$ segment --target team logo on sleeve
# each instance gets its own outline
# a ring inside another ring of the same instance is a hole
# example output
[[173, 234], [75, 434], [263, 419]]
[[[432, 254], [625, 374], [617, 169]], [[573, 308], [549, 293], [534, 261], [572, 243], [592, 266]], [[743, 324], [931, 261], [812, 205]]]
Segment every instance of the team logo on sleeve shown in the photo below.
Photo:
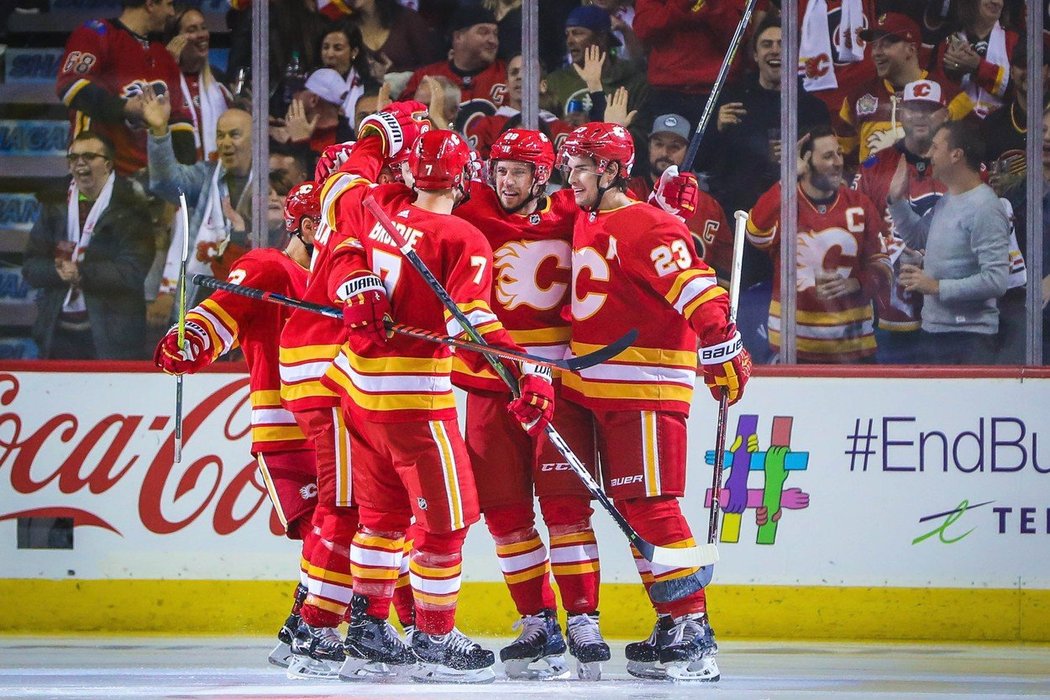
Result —
[[874, 114], [877, 110], [879, 102], [878, 98], [868, 93], [867, 93], [857, 100], [856, 105], [856, 111], [859, 116], [864, 116]]

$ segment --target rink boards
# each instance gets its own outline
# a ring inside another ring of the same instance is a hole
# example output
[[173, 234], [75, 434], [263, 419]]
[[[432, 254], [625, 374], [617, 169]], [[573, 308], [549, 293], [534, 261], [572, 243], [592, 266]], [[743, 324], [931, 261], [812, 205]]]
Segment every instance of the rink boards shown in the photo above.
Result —
[[[727, 453], [731, 513], [722, 515], [720, 554], [708, 602], [720, 633], [729, 637], [1050, 641], [1050, 374], [1043, 371], [806, 371], [763, 368], [748, 386], [747, 397], [730, 411], [728, 451], [737, 436], [757, 435], [758, 450]], [[210, 372], [185, 379], [183, 461], [172, 465], [174, 380], [136, 363], [106, 373], [88, 371], [89, 365], [23, 365], [0, 373], [0, 594], [9, 604], [0, 616], [0, 631], [105, 630], [236, 633], [269, 632], [285, 613], [297, 570], [297, 545], [281, 537], [249, 451], [247, 379], [238, 373]], [[622, 537], [603, 512], [595, 515], [602, 565], [602, 627], [610, 637], [646, 636], [653, 620]], [[505, 634], [516, 615], [503, 585], [489, 536], [480, 524], [471, 531], [465, 550], [461, 627], [486, 634]], [[700, 385], [690, 421], [690, 481], [684, 507], [699, 540], [706, 532], [716, 405]], [[19, 549], [16, 525], [22, 518], [72, 518], [73, 549]]]

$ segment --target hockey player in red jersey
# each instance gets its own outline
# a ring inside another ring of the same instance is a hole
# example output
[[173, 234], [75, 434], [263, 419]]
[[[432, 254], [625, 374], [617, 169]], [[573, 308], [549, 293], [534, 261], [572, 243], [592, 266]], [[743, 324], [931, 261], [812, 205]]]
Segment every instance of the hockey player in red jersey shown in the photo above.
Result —
[[[300, 575], [292, 611], [278, 634], [280, 643], [269, 656], [272, 664], [287, 667], [292, 660], [292, 639], [300, 625], [299, 609], [306, 595], [307, 570], [310, 554], [318, 539], [310, 522], [316, 505], [316, 473], [314, 451], [291, 414], [280, 404], [277, 338], [290, 313], [288, 307], [261, 302], [220, 289], [186, 314], [185, 349], [179, 348], [177, 328], [172, 328], [157, 345], [153, 361], [166, 372], [179, 375], [198, 371], [239, 345], [248, 364], [251, 410], [252, 448], [276, 514], [288, 537], [303, 541]], [[290, 191], [285, 202], [285, 220], [290, 239], [284, 251], [264, 247], [250, 251], [234, 263], [227, 281], [295, 298], [301, 297], [306, 286], [310, 252], [320, 214], [317, 184], [305, 181]]]
[[[411, 268], [396, 242], [363, 206], [366, 197], [373, 197], [484, 339], [490, 344], [519, 350], [490, 309], [492, 254], [484, 236], [473, 226], [449, 215], [465, 192], [475, 164], [463, 138], [451, 131], [428, 131], [419, 138], [408, 159], [413, 189], [395, 183], [371, 189], [349, 185], [335, 203], [335, 227], [350, 235], [336, 247], [328, 283], [329, 303], [341, 304], [349, 336], [323, 378], [323, 385], [341, 395], [349, 420], [350, 448], [355, 458], [351, 485], [360, 510], [360, 525], [350, 553], [354, 592], [346, 648], [347, 658], [402, 666], [421, 661], [412, 677], [422, 681], [486, 682], [493, 678], [494, 656], [454, 628], [462, 558], [461, 551], [468, 527], [479, 518], [477, 494], [466, 448], [458, 429], [451, 381], [452, 357], [449, 348], [399, 336], [389, 338], [384, 322], [395, 317], [399, 322], [459, 337], [466, 333], [417, 271]], [[411, 649], [382, 633], [402, 555], [404, 534], [414, 516], [418, 529], [409, 565], [416, 610]], [[553, 413], [554, 395], [549, 376], [533, 365], [523, 364], [519, 382], [521, 396], [506, 407], [530, 434], [541, 432]]]
[[162, 31], [167, 21], [174, 16], [171, 0], [122, 0], [124, 9], [119, 18], [110, 20], [93, 19], [74, 30], [67, 41], [56, 85], [58, 97], [70, 110], [74, 135], [88, 129], [106, 135], [114, 143], [116, 151], [115, 167], [119, 175], [130, 175], [147, 165], [145, 124], [142, 119], [143, 90], [148, 85], [171, 101], [172, 110], [170, 124], [175, 151], [181, 162], [191, 163], [197, 158], [190, 112], [180, 90], [180, 69], [164, 44], [150, 39], [148, 35]]
[[[841, 147], [829, 126], [819, 126], [810, 131], [800, 142], [799, 152], [802, 163], [798, 192], [797, 310], [796, 314], [797, 358], [800, 363], [851, 363], [873, 360], [876, 348], [873, 327], [872, 300], [880, 289], [890, 283], [891, 269], [880, 238], [884, 223], [870, 199], [862, 193], [847, 189], [843, 182], [843, 157]], [[773, 295], [769, 312], [769, 343], [774, 352], [779, 351], [781, 332], [780, 275], [780, 186], [779, 182], [759, 198], [750, 214], [747, 227], [749, 241], [758, 249], [769, 251], [774, 266]]]
[[[562, 164], [581, 214], [576, 221], [573, 240], [572, 332], [571, 349], [575, 355], [613, 341], [631, 327], [638, 327], [636, 345], [605, 364], [562, 376], [564, 396], [590, 412], [597, 437], [605, 486], [618, 509], [642, 537], [658, 546], [691, 547], [696, 545], [677, 499], [684, 494], [686, 467], [686, 427], [700, 348], [705, 382], [716, 399], [725, 391], [731, 404], [739, 400], [751, 371], [750, 358], [728, 316], [728, 295], [715, 281], [714, 272], [698, 258], [689, 230], [673, 215], [630, 199], [625, 192], [635, 152], [631, 138], [625, 128], [611, 123], [592, 123], [576, 129], [561, 149]], [[653, 603], [661, 617], [649, 641], [628, 645], [628, 669], [639, 675], [665, 674], [681, 680], [717, 680], [716, 645], [707, 616], [703, 589], [669, 603]], [[635, 551], [635, 559], [644, 584], [693, 575], [696, 568], [671, 569], [644, 561]], [[649, 667], [655, 661], [663, 664], [661, 671]]]
[[[564, 659], [565, 643], [558, 622], [550, 575], [552, 568], [568, 616], [569, 648], [578, 661], [580, 675], [596, 680], [610, 653], [597, 628], [600, 572], [597, 545], [591, 521], [590, 495], [575, 474], [563, 467], [563, 458], [544, 437], [529, 438], [503, 409], [510, 397], [507, 387], [486, 364], [475, 373], [457, 358], [453, 380], [467, 389], [467, 447], [478, 488], [480, 508], [495, 543], [501, 569], [520, 618], [520, 637], [499, 653], [509, 678], [567, 676]], [[568, 347], [569, 322], [561, 316], [570, 287], [572, 227], [578, 212], [571, 191], [565, 189], [548, 196], [544, 192], [556, 158], [549, 139], [538, 130], [510, 129], [491, 146], [490, 184], [472, 181], [469, 200], [453, 212], [482, 230], [493, 250], [494, 270], [492, 308], [513, 339], [533, 354], [562, 359]], [[573, 404], [559, 401], [555, 423], [576, 454], [593, 469], [595, 462], [590, 418]], [[550, 536], [550, 558], [536, 530], [533, 503], [534, 486]]]

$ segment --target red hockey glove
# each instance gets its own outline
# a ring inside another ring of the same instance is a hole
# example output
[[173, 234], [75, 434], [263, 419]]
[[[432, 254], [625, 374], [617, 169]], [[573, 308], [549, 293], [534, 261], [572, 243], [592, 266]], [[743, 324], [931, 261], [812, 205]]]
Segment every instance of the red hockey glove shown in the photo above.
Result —
[[157, 345], [154, 355], [154, 362], [157, 367], [169, 374], [177, 375], [196, 372], [211, 362], [212, 358], [210, 337], [204, 328], [192, 322], [187, 322], [185, 329], [185, 349], [179, 348], [177, 327], [172, 327]]
[[384, 141], [384, 156], [389, 159], [397, 155], [404, 149], [411, 148], [418, 136], [432, 127], [426, 105], [413, 100], [390, 103], [384, 110], [363, 118], [358, 126], [359, 139], [371, 134], [378, 134]]
[[346, 142], [331, 145], [325, 148], [319, 158], [315, 167], [314, 181], [323, 184], [328, 177], [339, 169], [348, 159], [354, 146], [354, 142]]
[[662, 175], [656, 187], [649, 197], [649, 203], [658, 206], [665, 211], [677, 217], [684, 222], [695, 212], [699, 202], [699, 186], [696, 177], [691, 173], [679, 173], [676, 164], [667, 168]]
[[542, 432], [551, 420], [554, 412], [554, 392], [551, 380], [551, 370], [547, 367], [541, 367], [524, 361], [521, 365], [522, 374], [519, 379], [520, 396], [509, 403], [507, 409], [515, 417], [530, 436], [535, 436]]
[[744, 388], [751, 373], [752, 365], [749, 353], [744, 349], [740, 335], [731, 324], [727, 330], [727, 337], [724, 341], [700, 348], [700, 361], [703, 367], [705, 383], [716, 400], [721, 399], [723, 389], [728, 391], [728, 405], [733, 405], [742, 397]]
[[336, 291], [336, 296], [344, 302], [343, 313], [344, 325], [352, 331], [365, 333], [377, 342], [385, 343], [389, 336], [385, 325], [385, 321], [392, 321], [391, 308], [385, 288], [380, 278], [372, 273], [363, 273], [344, 281]]

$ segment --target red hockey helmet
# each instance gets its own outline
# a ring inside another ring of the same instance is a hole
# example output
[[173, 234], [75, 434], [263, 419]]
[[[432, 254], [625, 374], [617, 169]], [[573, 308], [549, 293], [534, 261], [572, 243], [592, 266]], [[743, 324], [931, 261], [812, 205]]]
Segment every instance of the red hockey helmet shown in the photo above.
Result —
[[616, 163], [620, 166], [619, 177], [626, 179], [629, 175], [634, 163], [635, 151], [632, 137], [626, 128], [617, 124], [602, 122], [593, 122], [577, 128], [566, 139], [559, 152], [559, 163], [564, 167], [569, 157], [588, 157], [595, 160], [598, 172], [602, 173], [609, 164]]
[[420, 135], [411, 151], [408, 161], [416, 189], [435, 190], [464, 187], [473, 174], [475, 160], [464, 138], [455, 132], [447, 130], [430, 130]]
[[321, 215], [320, 192], [320, 187], [315, 181], [305, 181], [292, 188], [286, 196], [284, 208], [285, 227], [288, 233], [294, 233], [300, 230], [302, 218], [306, 217], [318, 223]]
[[491, 163], [497, 160], [509, 160], [530, 163], [534, 168], [534, 179], [537, 184], [544, 184], [549, 180], [554, 162], [555, 156], [552, 144], [546, 135], [539, 131], [519, 128], [515, 128], [505, 131], [491, 147], [489, 159]]

